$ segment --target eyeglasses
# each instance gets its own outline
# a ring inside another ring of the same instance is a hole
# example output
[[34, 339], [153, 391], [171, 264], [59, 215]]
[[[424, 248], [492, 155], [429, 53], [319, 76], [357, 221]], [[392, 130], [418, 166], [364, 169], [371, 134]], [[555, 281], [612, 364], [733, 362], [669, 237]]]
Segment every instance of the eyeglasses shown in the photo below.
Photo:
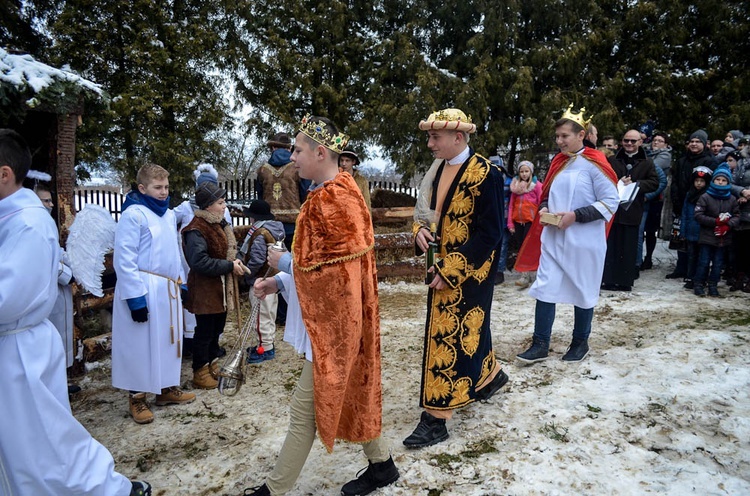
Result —
[[42, 202], [46, 204], [53, 204], [53, 200], [51, 199], [41, 199]]
[[638, 139], [622, 139], [622, 142], [625, 143], [636, 143], [641, 140]]
[[665, 140], [661, 138], [654, 138], [653, 137], [652, 142], [665, 142]]

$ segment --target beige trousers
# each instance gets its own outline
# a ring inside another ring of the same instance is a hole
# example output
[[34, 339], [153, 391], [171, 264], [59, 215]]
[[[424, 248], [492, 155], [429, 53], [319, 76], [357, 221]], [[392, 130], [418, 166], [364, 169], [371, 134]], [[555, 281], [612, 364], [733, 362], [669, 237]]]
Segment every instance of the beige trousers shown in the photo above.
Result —
[[[290, 409], [290, 422], [287, 434], [275, 466], [266, 482], [271, 494], [275, 496], [284, 494], [293, 488], [301, 472], [312, 446], [316, 431], [313, 388], [313, 367], [312, 362], [305, 360], [300, 378], [292, 398]], [[363, 450], [369, 461], [376, 463], [388, 460], [390, 456], [387, 444], [380, 436], [372, 441], [362, 444]]]
[[[276, 319], [278, 299], [278, 294], [273, 293], [268, 295], [260, 301], [259, 316], [259, 332], [260, 336], [259, 343], [266, 350], [270, 350], [274, 349], [274, 343], [276, 328]], [[255, 304], [256, 299], [251, 290], [250, 297], [251, 305]]]

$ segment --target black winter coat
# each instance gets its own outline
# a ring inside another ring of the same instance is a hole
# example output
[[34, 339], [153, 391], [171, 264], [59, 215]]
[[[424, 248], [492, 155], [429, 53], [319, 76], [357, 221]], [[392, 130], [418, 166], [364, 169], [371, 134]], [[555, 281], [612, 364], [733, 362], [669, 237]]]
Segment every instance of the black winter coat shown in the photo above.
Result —
[[701, 166], [705, 166], [714, 171], [717, 165], [714, 157], [706, 146], [701, 154], [693, 154], [688, 151], [686, 155], [677, 160], [676, 164], [672, 170], [672, 183], [670, 189], [670, 194], [672, 201], [674, 215], [680, 218], [685, 198], [693, 182], [692, 177], [692, 172], [695, 167]]
[[632, 167], [629, 171], [627, 166], [628, 158], [622, 147], [615, 156], [608, 157], [608, 161], [612, 166], [618, 178], [619, 179], [629, 175], [634, 182], [638, 182], [639, 190], [637, 197], [627, 210], [620, 209], [616, 212], [614, 222], [623, 225], [636, 226], [640, 225], [643, 213], [644, 205], [644, 194], [658, 190], [659, 184], [659, 177], [656, 171], [653, 161], [647, 157], [644, 149], [640, 147], [636, 154], [631, 158], [634, 162]]

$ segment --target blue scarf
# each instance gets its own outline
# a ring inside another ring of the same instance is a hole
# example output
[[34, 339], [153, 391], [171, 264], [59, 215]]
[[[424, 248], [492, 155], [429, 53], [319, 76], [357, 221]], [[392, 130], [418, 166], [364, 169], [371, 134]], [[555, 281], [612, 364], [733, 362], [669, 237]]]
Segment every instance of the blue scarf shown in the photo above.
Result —
[[718, 199], [728, 199], [731, 195], [731, 185], [727, 184], [722, 186], [717, 185], [712, 182], [707, 189], [707, 193], [711, 196]]
[[143, 205], [159, 216], [163, 216], [169, 208], [170, 197], [164, 200], [159, 200], [153, 197], [140, 193], [139, 191], [133, 190], [127, 194], [126, 198], [123, 204], [122, 211], [124, 212], [129, 206], [136, 205]]

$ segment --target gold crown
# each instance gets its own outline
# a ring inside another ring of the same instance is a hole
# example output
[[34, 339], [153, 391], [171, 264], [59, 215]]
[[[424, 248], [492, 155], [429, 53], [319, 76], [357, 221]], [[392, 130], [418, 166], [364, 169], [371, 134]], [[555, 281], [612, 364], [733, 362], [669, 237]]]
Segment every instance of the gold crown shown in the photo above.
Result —
[[578, 124], [586, 130], [587, 130], [591, 121], [593, 117], [591, 115], [587, 121], [584, 117], [585, 107], [580, 107], [580, 112], [576, 114], [572, 112], [573, 105], [572, 102], [562, 116], [563, 119], [568, 119]]
[[337, 153], [341, 154], [348, 143], [349, 137], [343, 133], [339, 133], [333, 136], [326, 128], [326, 124], [320, 121], [314, 121], [312, 114], [307, 114], [302, 120], [298, 130], [316, 142]]

